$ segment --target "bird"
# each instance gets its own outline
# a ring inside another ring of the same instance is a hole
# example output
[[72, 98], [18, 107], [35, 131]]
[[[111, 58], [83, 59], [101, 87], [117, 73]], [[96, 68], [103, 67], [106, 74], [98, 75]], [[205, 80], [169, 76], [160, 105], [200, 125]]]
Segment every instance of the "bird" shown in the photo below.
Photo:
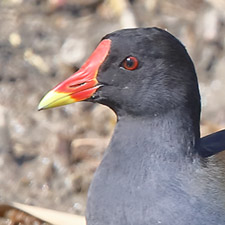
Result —
[[117, 116], [117, 123], [111, 140], [105, 152], [88, 191], [88, 196], [86, 214], [87, 225], [190, 225], [225, 225], [225, 186], [224, 167], [221, 162], [215, 159], [215, 154], [225, 149], [225, 130], [200, 138], [200, 117], [201, 109], [200, 96], [197, 77], [194, 65], [184, 45], [174, 36], [167, 31], [156, 27], [149, 28], [134, 28], [115, 31], [103, 37], [94, 51], [80, 69], [67, 79], [59, 84], [44, 96], [38, 106], [39, 110], [46, 109], [81, 101], [86, 101], [103, 104], [112, 109]]

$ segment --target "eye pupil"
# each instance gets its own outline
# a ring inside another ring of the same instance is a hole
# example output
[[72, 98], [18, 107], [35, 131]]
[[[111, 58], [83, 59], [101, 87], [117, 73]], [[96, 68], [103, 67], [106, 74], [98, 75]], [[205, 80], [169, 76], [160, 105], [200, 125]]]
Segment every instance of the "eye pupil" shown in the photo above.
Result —
[[122, 66], [127, 70], [135, 70], [138, 66], [138, 59], [136, 57], [130, 56], [128, 57], [123, 61]]
[[133, 59], [129, 57], [129, 58], [126, 59], [126, 63], [127, 67], [133, 67], [134, 63], [134, 60]]

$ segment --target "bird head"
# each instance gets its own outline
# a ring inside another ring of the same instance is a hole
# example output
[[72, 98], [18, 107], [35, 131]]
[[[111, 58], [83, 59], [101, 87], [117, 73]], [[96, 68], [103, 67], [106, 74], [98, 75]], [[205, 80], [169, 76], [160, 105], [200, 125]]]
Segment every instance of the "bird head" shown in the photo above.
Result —
[[164, 30], [156, 28], [137, 28], [135, 29], [126, 29], [114, 32], [105, 36], [91, 55], [79, 70], [66, 80], [59, 84], [44, 96], [39, 105], [39, 110], [55, 107], [68, 104], [79, 101], [88, 101], [100, 103], [108, 106], [114, 110], [119, 115], [127, 114], [136, 115], [146, 115], [150, 116], [159, 113], [165, 113], [170, 110], [177, 108], [184, 108], [191, 109], [195, 116], [199, 117], [200, 111], [200, 101], [197, 78], [193, 64], [184, 46], [173, 36]]

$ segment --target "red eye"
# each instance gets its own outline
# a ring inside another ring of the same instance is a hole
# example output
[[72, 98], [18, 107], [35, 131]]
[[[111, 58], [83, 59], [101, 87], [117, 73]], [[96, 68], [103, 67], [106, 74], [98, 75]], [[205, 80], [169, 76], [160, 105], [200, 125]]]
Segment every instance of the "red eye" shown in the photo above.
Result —
[[130, 70], [135, 70], [138, 66], [138, 59], [136, 57], [130, 56], [126, 58], [122, 63], [122, 65], [125, 69]]

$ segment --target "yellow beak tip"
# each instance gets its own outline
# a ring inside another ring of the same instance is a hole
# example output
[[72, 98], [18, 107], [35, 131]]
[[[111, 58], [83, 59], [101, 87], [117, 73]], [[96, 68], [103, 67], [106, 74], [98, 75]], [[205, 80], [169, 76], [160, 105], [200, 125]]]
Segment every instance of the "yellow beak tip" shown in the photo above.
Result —
[[75, 99], [71, 98], [70, 94], [66, 93], [59, 93], [53, 90], [51, 90], [43, 97], [38, 106], [38, 111], [40, 111], [42, 110], [56, 107], [73, 103], [76, 101]]
[[45, 109], [46, 108], [42, 107], [39, 103], [37, 110], [40, 111]]

